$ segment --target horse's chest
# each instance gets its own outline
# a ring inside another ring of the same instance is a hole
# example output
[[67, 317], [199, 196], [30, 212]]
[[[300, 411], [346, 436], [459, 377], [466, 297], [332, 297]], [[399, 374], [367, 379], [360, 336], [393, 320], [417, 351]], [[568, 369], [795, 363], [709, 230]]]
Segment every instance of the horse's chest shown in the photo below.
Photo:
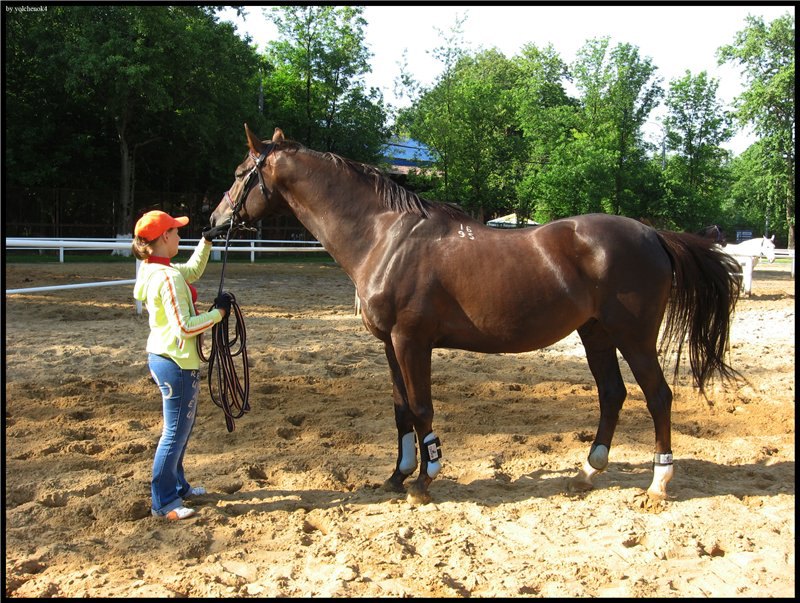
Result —
[[367, 330], [377, 338], [386, 341], [389, 339], [392, 328], [395, 322], [394, 313], [390, 311], [386, 304], [374, 298], [360, 298], [361, 312], [362, 320]]

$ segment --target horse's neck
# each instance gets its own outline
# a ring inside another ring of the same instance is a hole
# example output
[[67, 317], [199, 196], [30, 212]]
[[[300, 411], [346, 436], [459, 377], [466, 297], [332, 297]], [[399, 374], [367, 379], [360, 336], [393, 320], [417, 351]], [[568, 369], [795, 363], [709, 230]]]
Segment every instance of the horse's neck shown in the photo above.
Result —
[[298, 154], [295, 170], [297, 175], [282, 179], [281, 192], [298, 219], [344, 269], [350, 274], [373, 246], [379, 214], [386, 212], [379, 204], [369, 186], [322, 158], [306, 157]]

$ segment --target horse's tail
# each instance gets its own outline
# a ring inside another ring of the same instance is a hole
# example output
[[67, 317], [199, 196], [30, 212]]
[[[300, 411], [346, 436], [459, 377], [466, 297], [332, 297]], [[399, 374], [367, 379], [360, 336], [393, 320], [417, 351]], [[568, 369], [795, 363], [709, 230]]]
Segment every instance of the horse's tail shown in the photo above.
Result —
[[690, 234], [667, 231], [657, 231], [662, 245], [670, 257], [673, 269], [673, 286], [660, 346], [665, 354], [676, 345], [675, 372], [673, 378], [677, 379], [684, 342], [687, 341], [690, 365], [695, 384], [704, 396], [706, 385], [716, 372], [725, 381], [742, 376], [724, 360], [729, 346], [730, 329], [733, 315], [739, 296], [739, 285], [741, 278], [741, 267], [735, 259], [716, 248], [713, 241]]

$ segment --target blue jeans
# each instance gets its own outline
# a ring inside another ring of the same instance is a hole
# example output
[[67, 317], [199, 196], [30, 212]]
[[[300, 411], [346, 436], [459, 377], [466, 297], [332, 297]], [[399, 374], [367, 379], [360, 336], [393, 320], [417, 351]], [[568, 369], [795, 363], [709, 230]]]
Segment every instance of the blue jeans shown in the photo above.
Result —
[[183, 370], [171, 359], [150, 353], [147, 357], [151, 375], [161, 391], [163, 402], [163, 428], [154, 459], [151, 485], [152, 515], [165, 515], [170, 511], [183, 505], [183, 498], [191, 488], [184, 475], [183, 460], [188, 441], [195, 423], [199, 388], [199, 370]]

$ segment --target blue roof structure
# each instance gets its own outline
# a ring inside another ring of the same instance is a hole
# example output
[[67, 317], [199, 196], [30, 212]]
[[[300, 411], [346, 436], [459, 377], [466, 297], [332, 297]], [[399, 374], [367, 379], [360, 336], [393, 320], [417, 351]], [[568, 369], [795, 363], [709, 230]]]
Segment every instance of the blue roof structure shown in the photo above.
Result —
[[387, 144], [382, 147], [382, 156], [386, 162], [394, 166], [424, 167], [429, 165], [433, 162], [434, 158], [431, 152], [421, 142], [408, 138], [392, 138]]

